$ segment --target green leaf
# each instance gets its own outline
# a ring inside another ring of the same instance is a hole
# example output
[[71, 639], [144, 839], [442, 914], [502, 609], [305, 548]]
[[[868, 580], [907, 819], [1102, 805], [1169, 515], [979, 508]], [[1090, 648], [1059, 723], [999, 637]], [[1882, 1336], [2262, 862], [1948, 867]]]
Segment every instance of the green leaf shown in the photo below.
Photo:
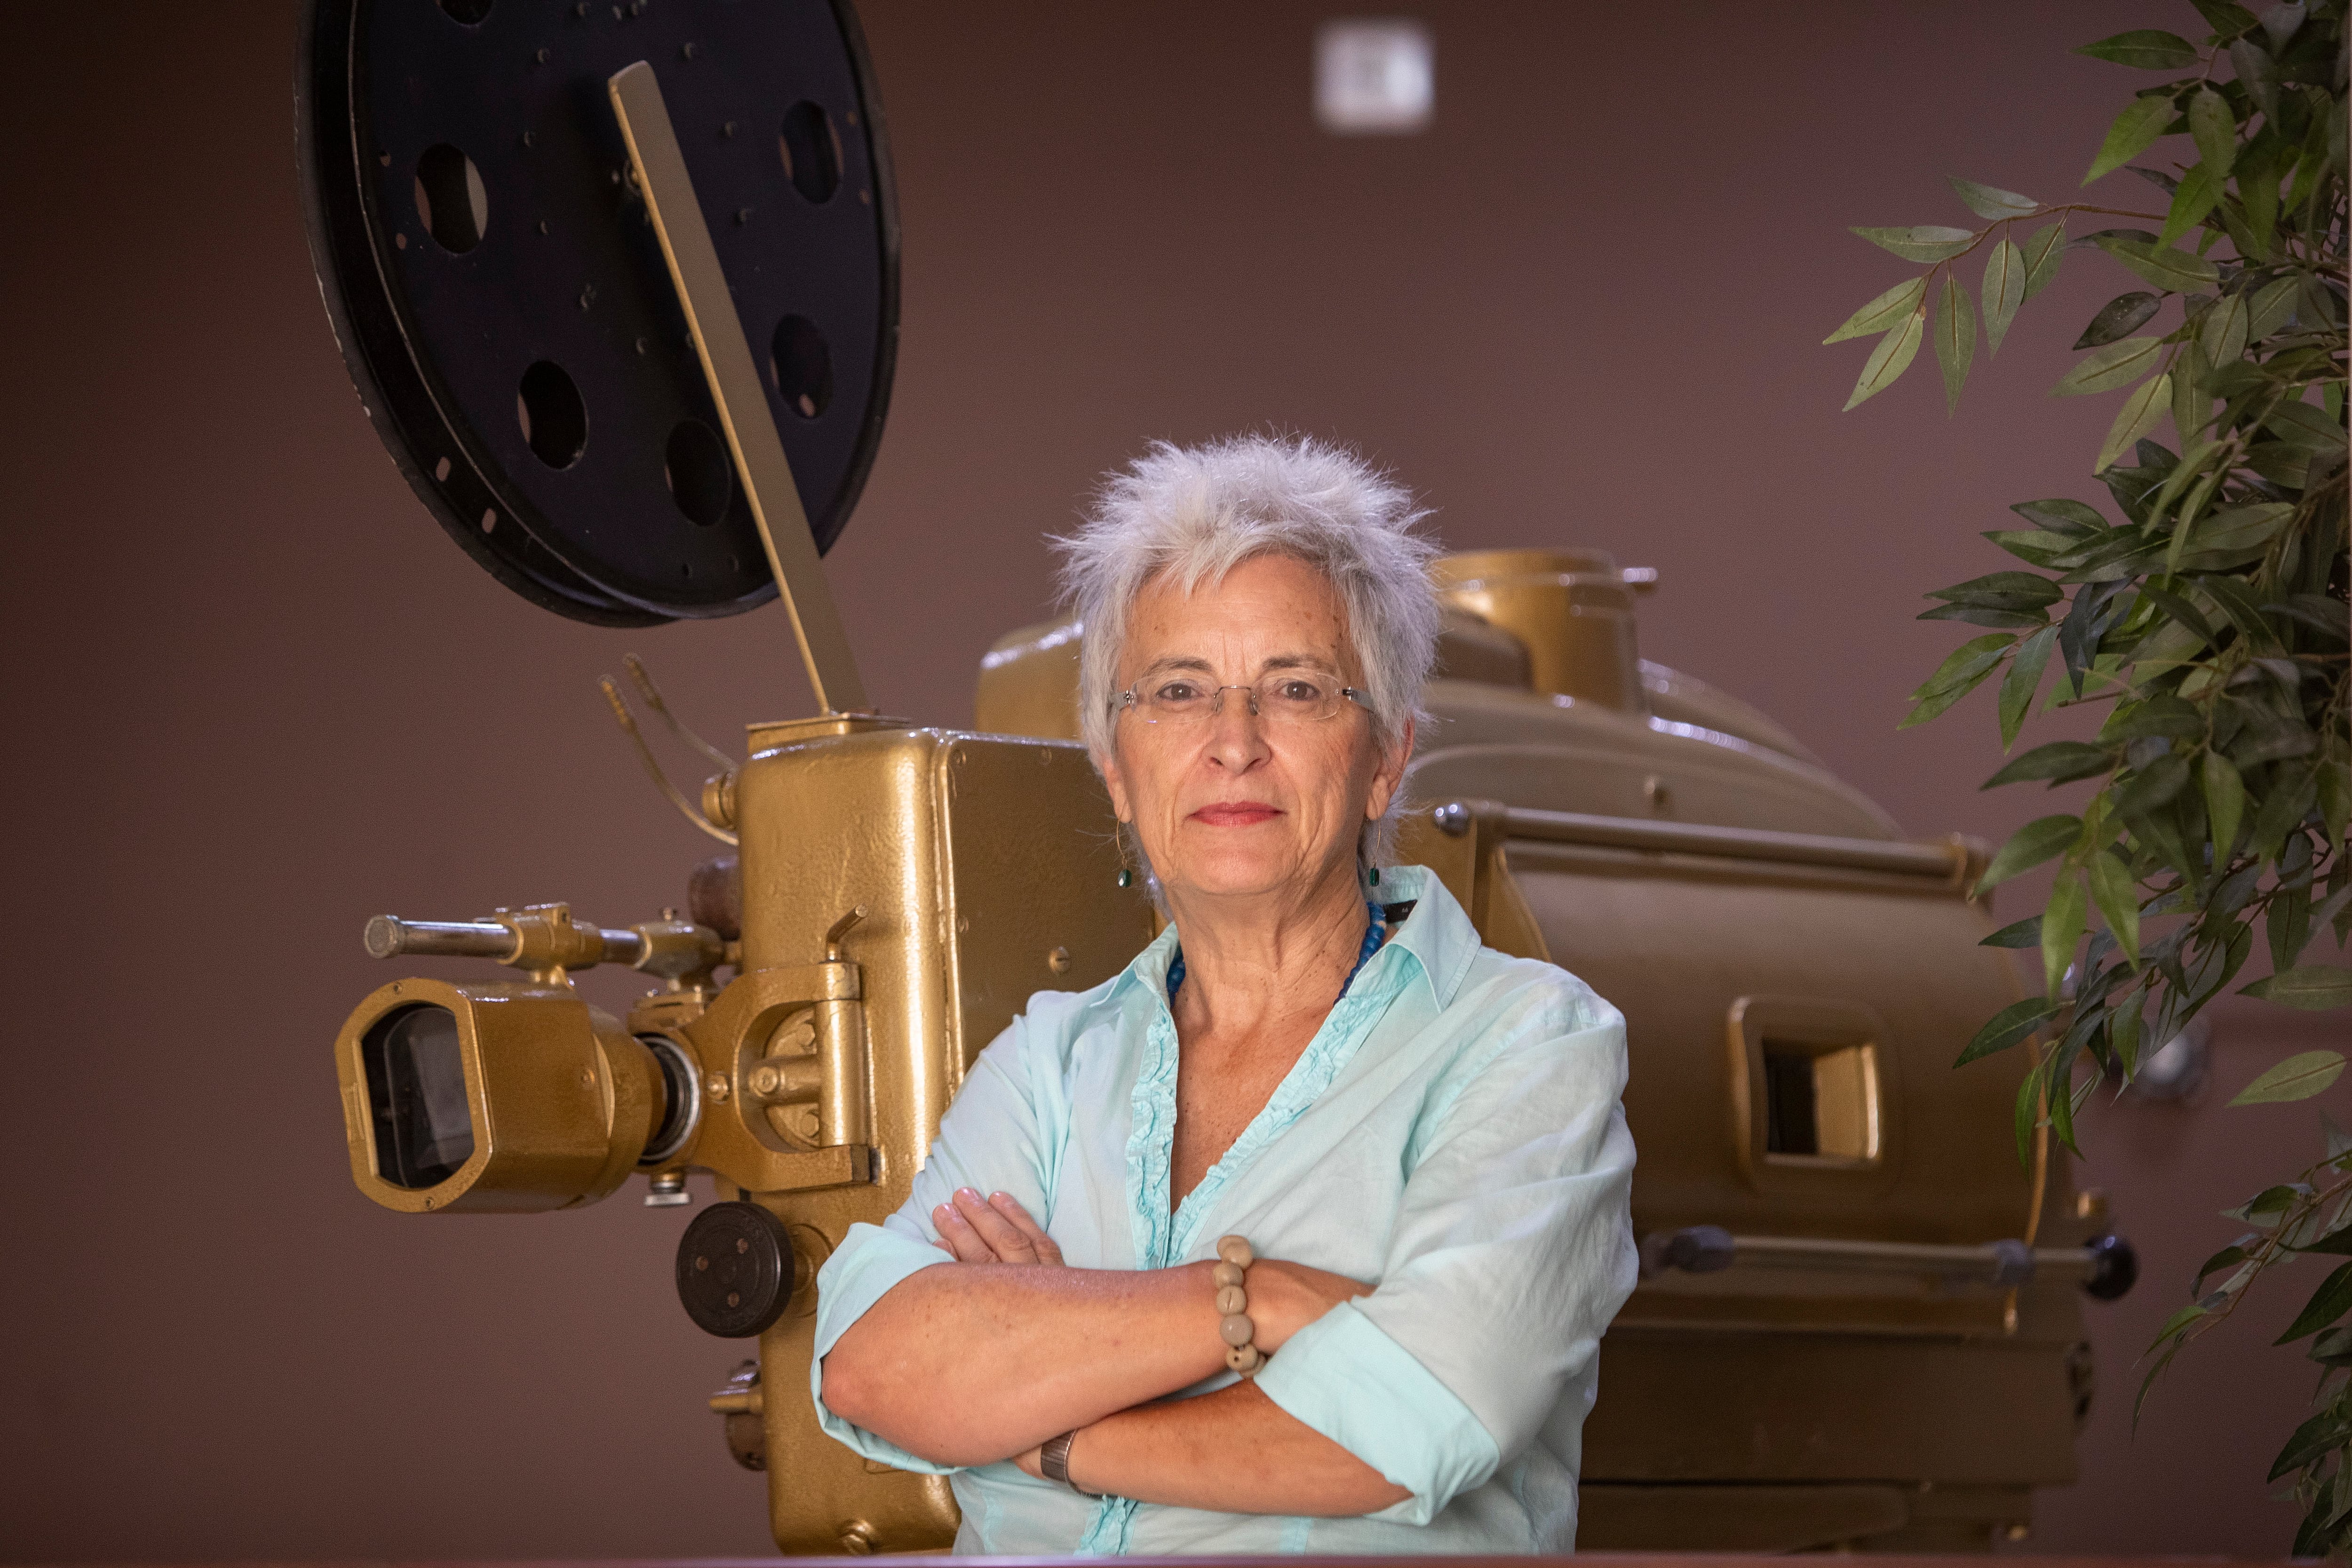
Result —
[[1955, 649], [1912, 695], [1916, 699], [1954, 689], [1973, 688], [2017, 639], [2013, 636], [1996, 634], [1972, 639]]
[[1948, 176], [1948, 181], [1964, 204], [1979, 216], [1996, 220], [2029, 216], [2042, 205], [2031, 197], [1953, 176]]
[[[2325, 1011], [2352, 1004], [2352, 971], [2337, 965], [2304, 964], [2242, 987], [2242, 993], [2300, 1010]], [[2326, 1087], [2342, 1069], [2343, 1060], [2333, 1053], [2318, 1052], [2294, 1058], [2260, 1078], [2232, 1103], [2251, 1103], [2250, 1096], [2261, 1100], [2288, 1100], [2304, 1098]], [[2300, 1093], [2254, 1095], [2275, 1075], [2295, 1063], [2306, 1063], [2314, 1057], [2326, 1057], [2335, 1063], [2325, 1080]]]
[[1906, 259], [1923, 263], [1945, 260], [1966, 250], [1973, 244], [1977, 236], [1969, 230], [1933, 225], [1887, 227], [1855, 226], [1850, 231]]
[[2227, 509], [2212, 512], [2197, 521], [2188, 531], [2182, 553], [2183, 566], [2191, 571], [2210, 571], [2258, 557], [2295, 510], [2290, 503], [2275, 502]]
[[2242, 355], [2249, 341], [2252, 317], [2252, 304], [2243, 293], [2233, 293], [2218, 301], [2200, 323], [2196, 342], [2212, 363], [2217, 365], [2235, 361]]
[[2245, 794], [2239, 770], [2228, 758], [2216, 752], [2207, 752], [2200, 764], [2200, 780], [2206, 804], [2217, 873], [2235, 847], [2238, 831], [2243, 818]]
[[2091, 536], [2105, 532], [2109, 527], [2098, 511], [2085, 503], [2063, 498], [2013, 503], [2009, 509], [2042, 527], [2078, 536]]
[[1947, 604], [1922, 613], [1916, 619], [1955, 621], [1977, 626], [2006, 629], [2028, 630], [2048, 625], [2048, 616], [2041, 611], [2022, 612], [1967, 604]]
[[2043, 779], [2054, 784], [2105, 773], [2115, 764], [2115, 754], [2105, 747], [2072, 741], [2059, 741], [2042, 744], [2018, 756], [1985, 782], [1979, 788], [1988, 789], [2020, 782]]
[[1988, 353], [1994, 356], [2025, 295], [2026, 268], [2023, 253], [2012, 239], [2001, 239], [1989, 255], [1981, 290]]
[[2041, 916], [2037, 914], [2004, 926], [1981, 940], [1978, 945], [2007, 949], [2039, 948]]
[[2162, 338], [2142, 336], [2125, 339], [2093, 351], [2053, 386], [2052, 395], [2081, 395], [2114, 390], [2137, 383], [2156, 369], [2163, 349]]
[[1974, 888], [1978, 895], [2058, 855], [2079, 839], [2083, 825], [2081, 817], [2062, 813], [2034, 820], [2021, 827], [1999, 850]]
[[2256, 24], [2253, 15], [2231, 0], [2191, 0], [2200, 15], [2219, 36], [2225, 39], [2252, 28]]
[[2219, 279], [2218, 268], [2212, 262], [2169, 246], [2126, 236], [2115, 236], [2099, 239], [2099, 246], [2137, 274], [2166, 290], [2181, 293], [2213, 285]]
[[2025, 299], [2030, 300], [2057, 274], [2065, 248], [2064, 223], [2063, 218], [2034, 231], [2021, 247], [2026, 263]]
[[2279, 331], [2293, 318], [2298, 291], [2298, 279], [2293, 276], [2275, 279], [2253, 295], [2248, 329], [2248, 342], [2260, 342]]
[[2291, 445], [2316, 450], [2343, 450], [2347, 438], [2346, 427], [2320, 408], [2304, 402], [2281, 402], [2263, 417], [2263, 426]]
[[2168, 374], [2158, 374], [2132, 391], [2120, 407], [2095, 463], [2095, 475], [2108, 468], [2168, 416], [2170, 406], [2172, 383]]
[[2328, 1326], [2352, 1309], [2352, 1262], [2338, 1268], [2323, 1281], [2302, 1311], [2285, 1331], [2273, 1343], [2281, 1346]]
[[2099, 310], [2072, 346], [2078, 351], [2102, 346], [2125, 337], [2153, 317], [2161, 307], [2163, 296], [2154, 292], [2134, 291], [2118, 296]]
[[2040, 608], [2053, 604], [2064, 597], [2062, 588], [2039, 574], [2008, 571], [1984, 575], [1948, 588], [1932, 592], [1927, 596], [1958, 603], [1979, 604], [2011, 609]]
[[1913, 313], [1884, 335], [1872, 352], [1843, 411], [1848, 411], [1888, 386], [1903, 374], [1916, 354], [1924, 331], [1925, 311], [1916, 308]]
[[2045, 975], [2045, 994], [2054, 1002], [2060, 998], [2062, 985], [2087, 922], [2086, 892], [2083, 877], [2062, 869], [2042, 916], [2042, 949]]
[[2347, 820], [2352, 820], [2352, 766], [2340, 759], [2323, 760], [2316, 772], [2315, 783], [2329, 845], [2345, 844]]
[[2283, 52], [2305, 18], [2308, 7], [2300, 0], [2284, 0], [2281, 4], [2271, 5], [2261, 16], [2261, 25], [2274, 52]]
[[[2200, 224], [2213, 209], [2224, 193], [2224, 184], [2212, 174], [2210, 165], [2200, 163], [2189, 170], [2179, 184], [2155, 245], [2158, 254], [2168, 254], [2177, 241]], [[2163, 280], [2135, 266], [2155, 280]]]
[[2230, 51], [2239, 83], [2244, 88], [2250, 100], [2274, 123], [2279, 117], [2278, 79], [2275, 62], [2261, 46], [2248, 38], [2240, 38], [2231, 44]]
[[2057, 634], [2056, 626], [2045, 626], [2028, 637], [2018, 647], [2016, 656], [2002, 681], [1998, 699], [1999, 721], [2004, 750], [2014, 744], [2037, 690]]
[[2265, 1479], [2274, 1481], [2344, 1445], [2347, 1437], [2352, 1437], [2352, 1420], [2337, 1410], [2329, 1409], [2314, 1415], [2302, 1424], [2290, 1437]]
[[2186, 112], [2189, 132], [2198, 149], [2201, 167], [2207, 170], [2218, 194], [2219, 183], [2227, 179], [2233, 166], [2238, 145], [2236, 120], [2222, 96], [2209, 85], [2201, 85], [2190, 98]]
[[2139, 966], [2139, 914], [2136, 882], [2124, 863], [2111, 852], [2102, 851], [2092, 856], [2085, 865], [2090, 894], [2116, 938], [2119, 949], [2136, 971]]
[[1858, 337], [1879, 335], [1899, 324], [1918, 307], [1925, 295], [1927, 278], [1923, 275], [1904, 281], [1865, 304], [1822, 342], [1826, 345]]
[[1977, 330], [1973, 306], [1967, 293], [1951, 273], [1947, 272], [1936, 311], [1935, 344], [1948, 395], [1948, 416], [1956, 411], [1958, 401], [1972, 361]]
[[2076, 53], [2133, 68], [2154, 70], [2179, 70], [2195, 64], [2200, 57], [2194, 46], [2173, 33], [2157, 29], [2135, 29], [2076, 48]]
[[2172, 380], [2172, 415], [2178, 437], [2185, 448], [2211, 423], [2211, 399], [2207, 388], [2212, 363], [2201, 347], [2193, 341], [2186, 344], [2174, 360], [2170, 373]]
[[2137, 156], [2161, 136], [2174, 114], [2172, 100], [2168, 94], [2157, 93], [2134, 99], [2115, 119], [2102, 145], [2082, 184], [2087, 185]]
[[1979, 1030], [1954, 1063], [1956, 1068], [2008, 1049], [2030, 1037], [2040, 1026], [2056, 1015], [2059, 1005], [2040, 997], [2030, 997], [2005, 1007]]
[[2136, 824], [2171, 802], [2189, 782], [2186, 762], [2178, 754], [2168, 752], [2141, 766], [2116, 795], [2113, 806], [2116, 816]]

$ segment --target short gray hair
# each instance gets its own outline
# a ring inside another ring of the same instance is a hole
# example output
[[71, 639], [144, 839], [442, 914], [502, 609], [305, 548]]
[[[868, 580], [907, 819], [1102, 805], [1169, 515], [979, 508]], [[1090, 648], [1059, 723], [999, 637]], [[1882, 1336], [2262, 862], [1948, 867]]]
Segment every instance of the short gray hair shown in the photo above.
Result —
[[[1083, 627], [1079, 696], [1081, 735], [1097, 760], [1113, 754], [1116, 676], [1133, 603], [1147, 586], [1164, 576], [1183, 593], [1216, 582], [1243, 562], [1265, 553], [1290, 556], [1323, 573], [1339, 597], [1377, 739], [1392, 746], [1420, 711], [1420, 693], [1433, 667], [1440, 616], [1428, 569], [1438, 547], [1413, 530], [1428, 514], [1404, 488], [1352, 450], [1309, 437], [1231, 436], [1192, 448], [1158, 441], [1126, 468], [1108, 475], [1088, 513], [1076, 531], [1051, 541], [1063, 555], [1061, 584]], [[1366, 847], [1383, 851], [1403, 804], [1402, 790]]]

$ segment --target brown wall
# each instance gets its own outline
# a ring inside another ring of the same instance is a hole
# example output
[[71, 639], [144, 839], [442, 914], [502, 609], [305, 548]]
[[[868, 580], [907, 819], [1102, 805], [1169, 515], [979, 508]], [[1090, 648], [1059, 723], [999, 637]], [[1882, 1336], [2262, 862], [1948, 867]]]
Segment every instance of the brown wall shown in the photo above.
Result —
[[[1, 515], [7, 529], [11, 997], [0, 1120], [14, 1188], [0, 1205], [0, 1552], [16, 1558], [668, 1555], [763, 1551], [760, 1482], [728, 1465], [700, 1401], [737, 1353], [687, 1324], [667, 1279], [681, 1214], [614, 1202], [541, 1220], [405, 1221], [370, 1206], [348, 1183], [326, 1044], [349, 1004], [383, 979], [355, 940], [369, 912], [463, 917], [497, 903], [561, 896], [612, 922], [676, 901], [702, 843], [647, 792], [592, 686], [635, 648], [706, 730], [801, 710], [806, 694], [775, 616], [624, 635], [566, 624], [509, 596], [443, 540], [390, 467], [352, 396], [318, 303], [294, 195], [288, 84], [292, 3], [16, 7], [1, 63]], [[1977, 537], [2012, 499], [2080, 492], [2108, 408], [2044, 398], [2080, 323], [2121, 281], [2078, 255], [1948, 422], [1926, 365], [1893, 395], [1841, 417], [1862, 348], [1813, 345], [1903, 269], [1840, 226], [1959, 219], [1947, 171], [2054, 197], [2071, 189], [2130, 77], [2063, 50], [2127, 26], [2196, 26], [2186, 5], [1437, 5], [1438, 124], [1414, 140], [1330, 140], [1307, 119], [1307, 4], [966, 5], [873, 0], [866, 16], [895, 135], [905, 230], [905, 345], [891, 427], [864, 505], [830, 566], [872, 689], [891, 711], [964, 721], [979, 652], [1047, 603], [1045, 531], [1139, 442], [1271, 424], [1360, 441], [1427, 494], [1452, 544], [1587, 543], [1663, 571], [1644, 650], [1764, 704], [1915, 831], [2001, 834], [2037, 803], [1975, 792], [1993, 756], [1982, 705], [1898, 736], [1904, 696], [1954, 637], [1909, 620], [1919, 592], [1997, 565]], [[2146, 1247], [2154, 1279], [2095, 1324], [2105, 1388], [2074, 1490], [2043, 1500], [2043, 1548], [2282, 1552], [2291, 1525], [2260, 1479], [2307, 1384], [2252, 1322], [2185, 1360], [2128, 1445], [2126, 1365], [2228, 1225], [2211, 1218], [2311, 1142], [2309, 1111], [2229, 1112], [2120, 1109], [2095, 1121], [2094, 1171]], [[2273, 1048], [2251, 1012], [2226, 1026], [2220, 1077], [2234, 1089]]]

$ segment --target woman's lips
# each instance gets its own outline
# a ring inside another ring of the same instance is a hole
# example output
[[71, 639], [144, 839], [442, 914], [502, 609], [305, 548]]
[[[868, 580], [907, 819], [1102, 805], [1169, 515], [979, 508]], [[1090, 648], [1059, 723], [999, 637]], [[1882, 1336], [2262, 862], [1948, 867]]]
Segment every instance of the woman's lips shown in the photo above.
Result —
[[1264, 803], [1236, 802], [1214, 804], [1199, 809], [1191, 815], [1192, 819], [1210, 826], [1254, 826], [1281, 815], [1278, 809]]

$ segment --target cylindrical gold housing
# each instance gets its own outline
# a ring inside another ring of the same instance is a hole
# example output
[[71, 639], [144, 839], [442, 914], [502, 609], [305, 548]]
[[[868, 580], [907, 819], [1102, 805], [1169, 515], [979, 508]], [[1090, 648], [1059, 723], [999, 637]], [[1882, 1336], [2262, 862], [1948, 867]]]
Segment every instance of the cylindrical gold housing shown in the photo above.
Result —
[[1640, 673], [1633, 598], [1612, 557], [1600, 551], [1529, 549], [1475, 552], [1441, 557], [1433, 568], [1442, 600], [1517, 636], [1528, 647], [1534, 688], [1627, 712], [1647, 710]]
[[575, 1206], [605, 1197], [634, 1170], [667, 1104], [663, 1078], [648, 1048], [567, 988], [501, 984], [467, 985], [407, 978], [379, 988], [349, 1016], [336, 1039], [335, 1055], [354, 1182], [374, 1202], [402, 1212], [535, 1212]]

